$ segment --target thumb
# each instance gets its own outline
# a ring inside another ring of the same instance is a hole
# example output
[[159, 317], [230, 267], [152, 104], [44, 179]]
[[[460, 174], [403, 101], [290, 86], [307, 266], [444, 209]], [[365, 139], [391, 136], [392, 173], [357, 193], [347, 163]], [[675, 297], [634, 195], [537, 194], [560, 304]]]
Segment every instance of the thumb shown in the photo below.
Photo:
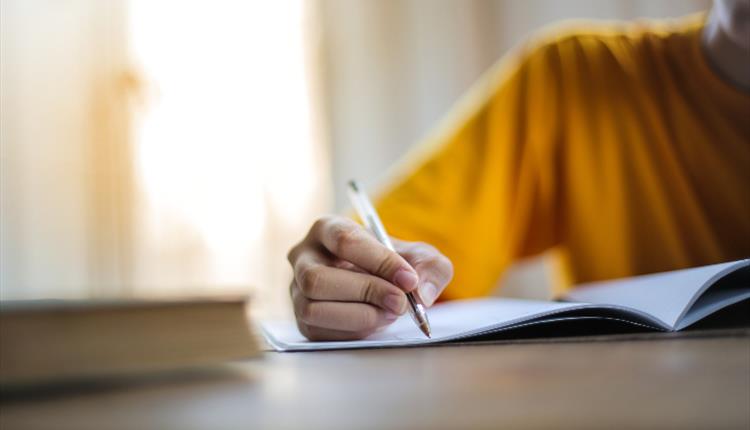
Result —
[[426, 306], [432, 306], [447, 286], [452, 276], [452, 267], [448, 261], [447, 266], [443, 265], [423, 263], [418, 264], [415, 268], [419, 276], [418, 291], [419, 296], [422, 302]]
[[402, 242], [397, 245], [398, 251], [416, 271], [419, 278], [417, 291], [422, 303], [426, 306], [432, 306], [451, 280], [453, 275], [453, 266], [449, 259], [442, 254], [434, 247], [430, 245], [422, 243], [408, 243]]

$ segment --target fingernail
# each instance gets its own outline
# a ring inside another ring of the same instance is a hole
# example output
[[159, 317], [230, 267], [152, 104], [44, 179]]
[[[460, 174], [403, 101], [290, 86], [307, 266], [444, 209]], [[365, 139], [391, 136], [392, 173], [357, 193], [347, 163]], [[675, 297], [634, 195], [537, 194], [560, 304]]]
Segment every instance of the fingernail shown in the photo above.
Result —
[[395, 284], [405, 290], [409, 291], [413, 289], [418, 282], [418, 276], [414, 272], [404, 269], [400, 269], [395, 273], [394, 280]]
[[437, 298], [438, 294], [438, 289], [432, 282], [426, 282], [419, 287], [419, 294], [424, 304], [428, 306], [432, 305]]
[[406, 305], [406, 300], [403, 294], [390, 294], [385, 297], [384, 302], [385, 307], [389, 310], [399, 315], [404, 313]]

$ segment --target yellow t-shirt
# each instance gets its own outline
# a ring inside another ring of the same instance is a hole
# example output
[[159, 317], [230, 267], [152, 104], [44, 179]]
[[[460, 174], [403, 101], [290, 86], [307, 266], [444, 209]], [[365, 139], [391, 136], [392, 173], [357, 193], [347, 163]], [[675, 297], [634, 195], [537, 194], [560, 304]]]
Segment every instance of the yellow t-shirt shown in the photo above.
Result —
[[672, 21], [587, 26], [536, 38], [506, 57], [477, 84], [439, 133], [419, 146], [396, 170], [376, 204], [391, 235], [434, 244], [454, 262], [455, 276], [443, 298], [470, 297], [490, 293], [503, 271], [516, 260], [552, 249], [559, 258], [562, 289], [581, 282], [703, 265], [750, 256], [750, 94], [728, 84], [708, 64], [699, 42], [704, 15]]

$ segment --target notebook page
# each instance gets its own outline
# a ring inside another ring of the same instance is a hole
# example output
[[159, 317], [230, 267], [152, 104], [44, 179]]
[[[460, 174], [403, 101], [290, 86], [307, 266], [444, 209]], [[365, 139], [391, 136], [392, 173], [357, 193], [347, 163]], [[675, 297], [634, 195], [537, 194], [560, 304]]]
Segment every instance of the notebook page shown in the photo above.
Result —
[[323, 350], [330, 349], [371, 348], [425, 344], [435, 343], [460, 338], [481, 332], [491, 328], [497, 328], [534, 318], [549, 313], [580, 307], [581, 304], [512, 299], [489, 298], [491, 299], [462, 300], [439, 304], [427, 310], [432, 330], [433, 339], [427, 339], [418, 329], [408, 314], [404, 315], [386, 329], [363, 340], [353, 341], [319, 342], [308, 341], [298, 330], [293, 321], [266, 321], [261, 324], [266, 338], [275, 349], [282, 351]]
[[565, 296], [565, 300], [598, 304], [611, 304], [633, 308], [647, 313], [657, 318], [674, 329], [681, 315], [694, 301], [705, 288], [723, 275], [747, 263], [747, 259], [732, 262], [642, 276], [618, 280], [592, 283], [583, 285]]

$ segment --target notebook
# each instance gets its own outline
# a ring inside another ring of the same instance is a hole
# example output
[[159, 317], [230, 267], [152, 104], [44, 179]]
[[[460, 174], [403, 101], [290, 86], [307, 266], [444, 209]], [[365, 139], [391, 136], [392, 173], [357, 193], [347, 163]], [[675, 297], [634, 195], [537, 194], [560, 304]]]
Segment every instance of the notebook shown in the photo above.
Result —
[[500, 339], [522, 333], [530, 327], [543, 325], [553, 330], [571, 322], [586, 321], [592, 332], [601, 333], [601, 328], [612, 333], [636, 330], [665, 332], [682, 330], [709, 316], [738, 303], [750, 300], [750, 259], [700, 267], [583, 285], [575, 289], [558, 301], [543, 301], [502, 298], [490, 298], [452, 301], [435, 305], [428, 311], [433, 337], [429, 340], [420, 332], [407, 313], [387, 328], [363, 340], [314, 342], [307, 340], [297, 329], [294, 321], [265, 321], [260, 325], [269, 344], [278, 351], [305, 351], [343, 349], [397, 347], [435, 344], [491, 337]]

